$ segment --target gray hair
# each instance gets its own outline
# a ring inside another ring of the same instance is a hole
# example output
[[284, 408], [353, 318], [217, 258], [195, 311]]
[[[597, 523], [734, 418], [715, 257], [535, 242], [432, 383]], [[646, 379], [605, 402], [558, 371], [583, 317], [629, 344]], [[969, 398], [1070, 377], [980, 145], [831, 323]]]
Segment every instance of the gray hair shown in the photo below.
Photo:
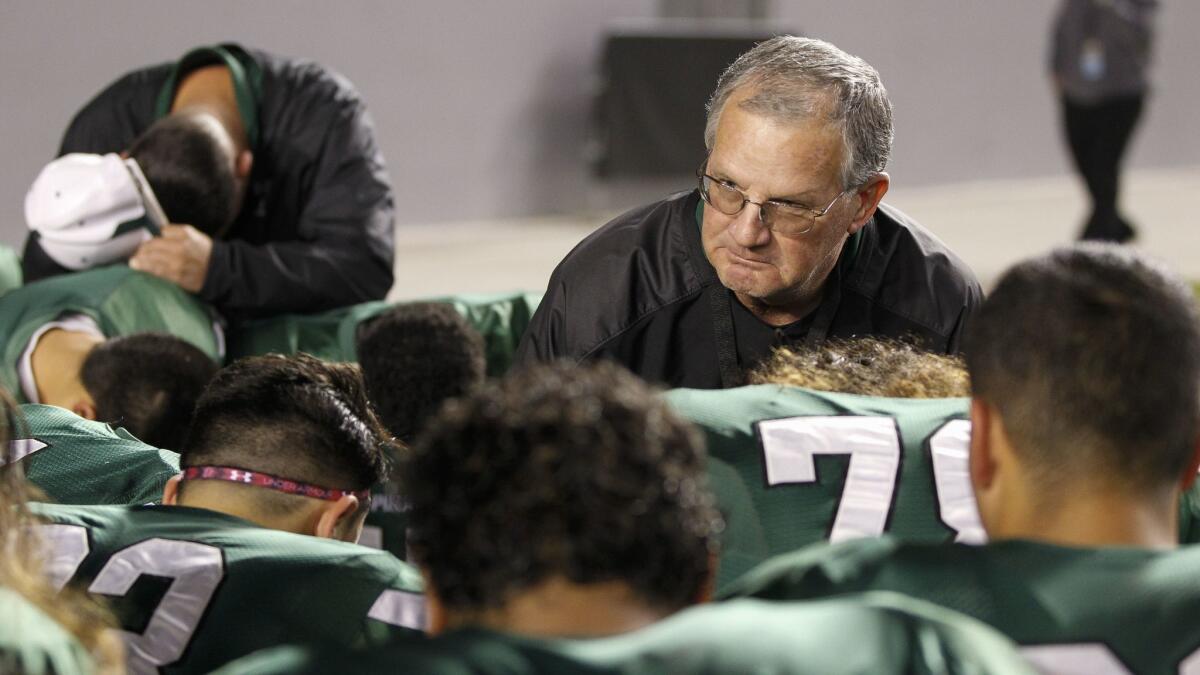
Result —
[[877, 71], [865, 61], [821, 40], [791, 36], [779, 36], [761, 43], [742, 55], [724, 71], [707, 106], [705, 141], [708, 152], [712, 150], [722, 110], [734, 92], [746, 86], [754, 87], [752, 95], [738, 104], [742, 109], [786, 122], [802, 122], [819, 116], [841, 130], [845, 151], [841, 177], [844, 188], [861, 186], [874, 174], [884, 170], [890, 157], [893, 136], [892, 107]]

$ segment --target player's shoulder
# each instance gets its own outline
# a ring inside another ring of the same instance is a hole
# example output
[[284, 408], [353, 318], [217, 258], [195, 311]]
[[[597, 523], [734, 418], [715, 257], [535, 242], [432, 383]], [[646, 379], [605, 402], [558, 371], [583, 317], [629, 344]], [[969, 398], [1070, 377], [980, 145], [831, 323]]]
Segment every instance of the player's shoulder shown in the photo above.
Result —
[[[744, 597], [755, 597], [775, 600], [812, 598], [865, 587], [870, 577], [899, 556], [904, 556], [912, 546], [887, 535], [880, 537], [866, 537], [835, 543], [821, 542], [790, 552], [774, 556], [741, 577], [721, 593], [723, 598]], [[946, 546], [951, 550], [957, 546]]]
[[95, 672], [95, 666], [85, 648], [60, 625], [21, 595], [10, 589], [0, 587], [0, 616], [5, 617], [0, 623], [0, 672], [36, 674], [41, 673], [56, 673], [60, 675]]

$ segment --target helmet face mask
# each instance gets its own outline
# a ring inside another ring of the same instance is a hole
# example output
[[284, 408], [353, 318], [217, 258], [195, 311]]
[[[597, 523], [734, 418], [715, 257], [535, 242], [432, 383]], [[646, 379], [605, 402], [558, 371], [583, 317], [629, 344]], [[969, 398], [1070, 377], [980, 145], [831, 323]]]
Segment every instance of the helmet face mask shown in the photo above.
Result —
[[38, 233], [40, 246], [50, 258], [68, 269], [79, 270], [126, 260], [135, 252], [139, 245], [158, 233], [167, 221], [163, 212], [135, 161], [112, 153], [101, 155], [74, 153], [56, 159], [44, 167], [26, 195], [25, 212], [28, 229]]

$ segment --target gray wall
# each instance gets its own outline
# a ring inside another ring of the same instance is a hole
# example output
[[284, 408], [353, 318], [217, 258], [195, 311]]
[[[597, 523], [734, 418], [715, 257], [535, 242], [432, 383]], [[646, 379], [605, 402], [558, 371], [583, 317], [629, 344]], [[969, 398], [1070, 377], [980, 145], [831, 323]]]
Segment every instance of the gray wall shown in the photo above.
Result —
[[[620, 207], [638, 191], [599, 187], [589, 179], [583, 153], [600, 40], [608, 20], [652, 16], [659, 5], [653, 0], [499, 0], [494, 2], [354, 0], [155, 2], [144, 0], [6, 0], [0, 4], [0, 86], [4, 123], [0, 128], [0, 242], [17, 243], [23, 237], [22, 196], [43, 163], [53, 156], [62, 130], [77, 107], [116, 75], [142, 64], [174, 58], [194, 44], [233, 39], [278, 52], [311, 56], [353, 79], [368, 102], [396, 185], [401, 222], [455, 221]], [[1066, 170], [1056, 130], [1056, 111], [1044, 75], [1045, 40], [1053, 3], [1048, 1], [846, 0], [842, 2], [774, 0], [775, 18], [865, 57], [880, 69], [896, 103], [898, 131], [892, 177], [905, 185], [999, 177], [1058, 174]], [[1200, 140], [1191, 121], [1200, 97], [1192, 67], [1200, 61], [1200, 45], [1188, 32], [1200, 24], [1200, 2], [1173, 0], [1162, 11], [1157, 95], [1132, 158], [1137, 166], [1200, 164]]]

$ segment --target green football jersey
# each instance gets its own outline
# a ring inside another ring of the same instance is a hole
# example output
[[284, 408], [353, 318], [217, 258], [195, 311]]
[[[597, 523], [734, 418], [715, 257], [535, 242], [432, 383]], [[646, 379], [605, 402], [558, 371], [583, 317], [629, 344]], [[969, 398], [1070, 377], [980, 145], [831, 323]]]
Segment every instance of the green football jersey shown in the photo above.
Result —
[[[399, 304], [386, 301], [376, 301], [309, 315], [286, 315], [247, 322], [232, 330], [229, 337], [229, 355], [231, 359], [270, 353], [292, 354], [303, 352], [331, 361], [357, 361], [356, 336], [359, 325]], [[485, 341], [488, 376], [502, 375], [510, 366], [518, 343], [541, 297], [538, 293], [507, 293], [498, 294], [462, 295], [427, 299], [422, 302], [449, 303], [482, 334]]]
[[968, 399], [891, 399], [832, 393], [771, 385], [759, 385], [727, 390], [672, 390], [666, 398], [676, 411], [704, 429], [710, 455], [734, 467], [750, 491], [771, 554], [789, 551], [826, 539], [837, 541], [889, 532], [910, 540], [937, 542], [955, 540], [977, 542], [985, 540], [966, 471], [970, 424], [967, 418]]
[[78, 506], [34, 505], [33, 512], [49, 523], [38, 528], [53, 553], [48, 557], [48, 575], [60, 586], [69, 582], [108, 599], [123, 628], [131, 672], [202, 673], [257, 650], [281, 644], [325, 643], [357, 647], [382, 642], [398, 633], [411, 632], [424, 626], [424, 601], [418, 572], [388, 554], [352, 544], [268, 529], [215, 511], [174, 506]]
[[95, 672], [95, 665], [87, 651], [76, 639], [51, 618], [14, 591], [0, 587], [0, 644], [0, 673], [28, 675], [85, 675]]
[[3, 338], [3, 363], [0, 369], [0, 383], [21, 402], [26, 402], [18, 380], [17, 368], [21, 355], [37, 329], [65, 314], [83, 314], [96, 321], [102, 333], [109, 338], [147, 331], [167, 332], [186, 340], [216, 360], [220, 358], [220, 346], [213, 329], [213, 315], [205, 304], [176, 285], [122, 265], [116, 265], [46, 279], [18, 288], [0, 297], [0, 334]]
[[13, 289], [21, 286], [23, 281], [23, 274], [20, 257], [15, 250], [7, 246], [0, 245], [0, 296]]
[[1077, 673], [1197, 673], [1200, 663], [1200, 550], [1193, 546], [1164, 552], [1129, 548], [1070, 548], [1026, 541], [1008, 541], [979, 546], [904, 543], [887, 537], [814, 547], [774, 558], [739, 581], [728, 595], [776, 600], [798, 600], [877, 590], [899, 592], [959, 611], [992, 625], [1021, 645], [1025, 656], [1045, 671]]
[[18, 459], [28, 480], [38, 487], [53, 501], [65, 504], [114, 505], [134, 505], [160, 501], [166, 481], [179, 472], [179, 454], [144, 444], [123, 429], [87, 420], [59, 407], [26, 403], [20, 409], [26, 425], [12, 442], [12, 455]]
[[1013, 644], [995, 631], [966, 617], [901, 596], [872, 594], [851, 599], [806, 603], [771, 603], [747, 600], [691, 608], [643, 629], [618, 636], [587, 640], [540, 640], [475, 629], [459, 630], [433, 639], [397, 641], [385, 647], [354, 652], [316, 648], [278, 648], [232, 664], [223, 673], [419, 672], [434, 675], [466, 673], [508, 675], [618, 673], [626, 675], [721, 675], [737, 673], [831, 675], [841, 673], [974, 673], [1033, 674], [1033, 670], [1021, 659]]

